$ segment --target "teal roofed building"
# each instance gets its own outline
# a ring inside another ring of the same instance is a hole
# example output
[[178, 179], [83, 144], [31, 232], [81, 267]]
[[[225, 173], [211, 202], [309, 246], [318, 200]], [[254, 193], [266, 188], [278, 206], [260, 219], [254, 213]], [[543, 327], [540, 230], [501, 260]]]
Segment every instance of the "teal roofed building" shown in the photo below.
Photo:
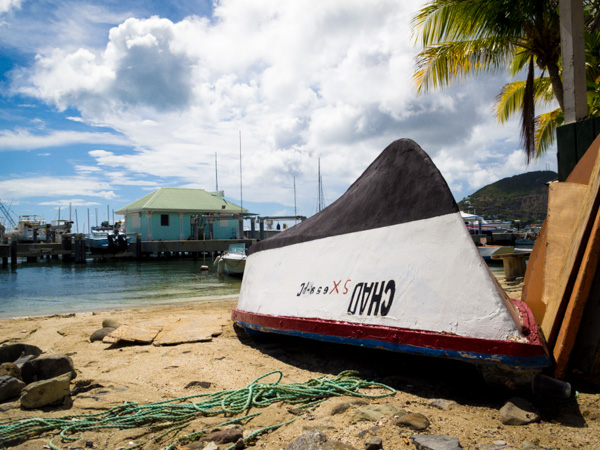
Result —
[[[125, 215], [125, 228], [128, 233], [141, 233], [141, 241], [164, 240], [185, 240], [194, 238], [194, 217], [198, 216], [199, 239], [234, 239], [238, 236], [239, 222], [234, 216], [240, 216], [248, 214], [247, 210], [219, 196], [201, 189], [169, 188], [159, 188], [159, 189], [120, 209], [115, 214]], [[219, 220], [218, 216], [226, 216]]]

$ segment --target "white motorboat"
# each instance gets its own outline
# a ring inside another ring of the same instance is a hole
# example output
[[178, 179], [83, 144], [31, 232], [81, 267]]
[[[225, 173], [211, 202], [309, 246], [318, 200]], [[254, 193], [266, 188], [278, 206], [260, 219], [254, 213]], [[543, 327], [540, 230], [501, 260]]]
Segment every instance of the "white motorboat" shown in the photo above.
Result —
[[219, 275], [225, 273], [229, 275], [239, 276], [243, 275], [247, 258], [247, 254], [245, 244], [241, 243], [237, 243], [235, 244], [230, 244], [227, 250], [221, 255], [216, 258], [215, 263]]

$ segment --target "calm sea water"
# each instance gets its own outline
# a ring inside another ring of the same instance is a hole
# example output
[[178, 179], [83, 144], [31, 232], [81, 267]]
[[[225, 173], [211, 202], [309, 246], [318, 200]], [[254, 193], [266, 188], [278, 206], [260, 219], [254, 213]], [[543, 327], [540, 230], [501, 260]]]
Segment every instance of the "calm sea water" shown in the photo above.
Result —
[[[183, 302], [198, 298], [240, 294], [241, 279], [227, 276], [219, 278], [211, 261], [175, 260], [165, 261], [89, 262], [85, 265], [73, 264], [63, 264], [59, 261], [44, 260], [34, 263], [19, 263], [17, 268], [0, 268], [0, 318], [44, 315], [74, 312], [83, 312], [118, 309]], [[495, 275], [503, 275], [502, 264], [489, 264], [490, 268]], [[209, 271], [200, 270], [202, 265], [208, 265]]]
[[[218, 296], [240, 294], [241, 279], [226, 276], [220, 279], [211, 261], [176, 260], [166, 261], [89, 262], [85, 265], [63, 264], [59, 261], [44, 261], [33, 263], [19, 263], [16, 268], [0, 268], [0, 318], [43, 315], [61, 313], [118, 309], [183, 302], [202, 297]], [[200, 269], [204, 264], [210, 267], [207, 272]]]

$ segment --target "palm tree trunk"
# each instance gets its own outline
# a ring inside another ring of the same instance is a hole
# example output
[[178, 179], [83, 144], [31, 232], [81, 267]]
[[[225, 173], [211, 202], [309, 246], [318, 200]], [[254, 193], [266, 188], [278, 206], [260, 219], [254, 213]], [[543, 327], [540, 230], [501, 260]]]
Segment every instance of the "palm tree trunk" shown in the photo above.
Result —
[[548, 73], [552, 84], [554, 95], [559, 104], [561, 111], [564, 111], [564, 102], [563, 85], [562, 81], [560, 77], [558, 65], [553, 62], [547, 64]]

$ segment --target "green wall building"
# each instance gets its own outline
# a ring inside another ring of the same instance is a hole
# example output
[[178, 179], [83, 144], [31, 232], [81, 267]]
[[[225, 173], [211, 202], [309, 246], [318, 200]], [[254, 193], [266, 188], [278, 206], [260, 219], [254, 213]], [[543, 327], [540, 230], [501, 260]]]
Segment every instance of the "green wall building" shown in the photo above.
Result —
[[[239, 222], [231, 216], [237, 216], [241, 217], [248, 214], [247, 210], [219, 196], [201, 189], [169, 188], [161, 188], [120, 209], [115, 214], [125, 215], [125, 228], [128, 233], [141, 233], [141, 241], [174, 240], [185, 240], [194, 238], [194, 218], [198, 215], [198, 239], [234, 239], [238, 236]], [[223, 219], [218, 219], [219, 215], [228, 217]]]

